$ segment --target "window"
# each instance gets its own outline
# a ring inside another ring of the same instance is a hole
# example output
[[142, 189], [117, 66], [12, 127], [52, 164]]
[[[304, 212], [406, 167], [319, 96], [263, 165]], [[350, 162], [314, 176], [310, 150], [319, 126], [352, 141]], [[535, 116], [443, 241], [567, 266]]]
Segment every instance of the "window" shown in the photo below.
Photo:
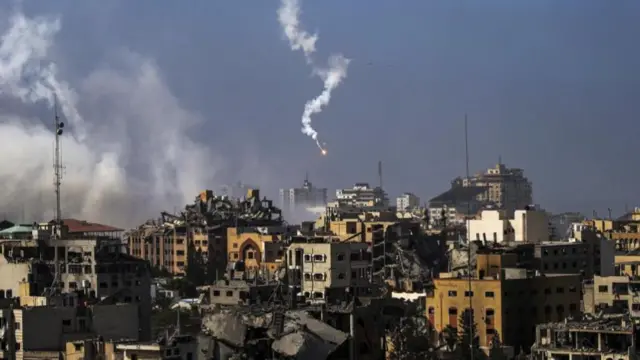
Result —
[[608, 292], [608, 286], [606, 285], [599, 285], [598, 288], [598, 290], [600, 293], [604, 293]]
[[304, 274], [304, 279], [308, 281], [311, 280], [311, 274], [307, 273]]
[[314, 276], [314, 280], [317, 281], [324, 281], [325, 279], [325, 277], [323, 273], [315, 273]]
[[65, 319], [67, 320], [62, 320], [62, 325], [65, 326], [70, 326], [71, 324], [71, 320]]
[[632, 310], [635, 311], [640, 311], [640, 303], [633, 303], [632, 306]]
[[306, 262], [310, 262], [311, 260], [311, 256], [307, 254], [305, 255], [304, 256], [304, 261]]
[[576, 292], [577, 290], [575, 286], [570, 286], [569, 288], [569, 292]]
[[314, 262], [321, 262], [325, 261], [325, 256], [321, 254], [317, 254], [315, 255], [314, 256]]
[[101, 289], [105, 289], [108, 288], [108, 284], [105, 282], [101, 282], [100, 281], [99, 286]]
[[233, 295], [233, 291], [226, 291], [226, 296], [228, 297], [232, 297]]
[[489, 291], [485, 292], [485, 297], [490, 298], [494, 298], [495, 296], [494, 292], [492, 291]]
[[[13, 325], [15, 326], [15, 330], [20, 330], [20, 324], [21, 323], [17, 322]], [[634, 305], [636, 305], [635, 303]]]
[[472, 297], [473, 295], [473, 291], [465, 291], [464, 294], [465, 297]]
[[214, 289], [213, 294], [215, 297], [220, 296], [220, 292], [219, 290], [215, 290]]
[[549, 288], [545, 288], [544, 293], [547, 294], [551, 294], [551, 289]]
[[254, 259], [254, 252], [252, 251], [248, 251], [247, 254], [247, 258], [250, 259]]
[[178, 250], [177, 252], [176, 250], [176, 255], [179, 256], [184, 256], [185, 254], [186, 253], [182, 250]]
[[339, 253], [337, 256], [337, 261], [344, 261], [345, 257], [345, 254], [343, 253]]
[[339, 273], [338, 275], [338, 279], [342, 280], [345, 279], [346, 275], [343, 273]]
[[449, 292], [448, 290], [448, 296], [451, 297], [456, 297], [457, 295], [457, 291], [450, 290]]
[[564, 288], [560, 287], [558, 287], [557, 289], [556, 287], [556, 292], [559, 293], [564, 293]]

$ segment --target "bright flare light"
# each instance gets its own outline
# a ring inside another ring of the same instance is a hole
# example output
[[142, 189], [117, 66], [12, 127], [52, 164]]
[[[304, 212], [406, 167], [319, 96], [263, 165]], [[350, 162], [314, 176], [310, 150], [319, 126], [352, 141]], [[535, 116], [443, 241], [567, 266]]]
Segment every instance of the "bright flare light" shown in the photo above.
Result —
[[325, 149], [321, 149], [322, 156], [323, 155], [327, 155], [327, 150]]

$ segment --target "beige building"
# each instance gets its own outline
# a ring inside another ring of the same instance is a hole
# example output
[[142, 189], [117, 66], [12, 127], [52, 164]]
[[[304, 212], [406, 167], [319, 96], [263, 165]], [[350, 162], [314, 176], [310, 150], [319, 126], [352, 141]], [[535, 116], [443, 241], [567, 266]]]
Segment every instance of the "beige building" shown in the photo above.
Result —
[[640, 279], [635, 279], [628, 276], [608, 276], [606, 277], [594, 276], [593, 281], [586, 284], [583, 289], [584, 293], [583, 298], [585, 312], [594, 314], [599, 312], [600, 310], [613, 307], [623, 311], [628, 310], [630, 315], [635, 318], [640, 317]]
[[485, 172], [476, 174], [472, 177], [467, 179], [456, 178], [452, 183], [453, 186], [463, 186], [486, 187], [488, 191], [480, 201], [494, 204], [500, 209], [506, 210], [510, 215], [516, 210], [533, 204], [532, 193], [532, 184], [524, 175], [523, 169], [507, 168], [503, 163], [499, 163], [493, 168], [488, 168]]
[[541, 210], [529, 209], [515, 210], [514, 217], [509, 217], [507, 212], [500, 210], [483, 210], [479, 219], [468, 220], [468, 233], [471, 240], [476, 240], [499, 243], [506, 242], [524, 242], [537, 243], [548, 241], [550, 237], [549, 225], [547, 213]]
[[287, 264], [294, 277], [293, 282], [298, 284], [298, 295], [312, 302], [328, 302], [337, 301], [345, 298], [345, 289], [349, 289], [352, 295], [368, 292], [371, 273], [371, 257], [368, 251], [368, 245], [364, 243], [342, 242], [319, 242], [315, 243], [292, 243], [287, 250]]
[[115, 296], [115, 301], [135, 304], [140, 310], [139, 338], [148, 339], [151, 335], [151, 279], [147, 263], [122, 252], [120, 240], [105, 236], [86, 237], [74, 236], [70, 239], [66, 239], [67, 234], [63, 226], [62, 238], [53, 240], [47, 236], [52, 233], [48, 225], [40, 225], [38, 229], [34, 229], [34, 236], [28, 239], [14, 240], [5, 240], [0, 245], [0, 298], [20, 297], [22, 303], [32, 298], [35, 303], [27, 305], [40, 305], [36, 299], [60, 293], [72, 293], [87, 301], [94, 301]]
[[446, 334], [446, 328], [459, 329], [459, 322], [470, 313], [477, 328], [481, 347], [487, 351], [494, 336], [498, 335], [503, 345], [509, 346], [516, 350], [529, 348], [535, 341], [535, 326], [543, 322], [563, 320], [566, 316], [579, 314], [581, 297], [581, 277], [576, 274], [540, 274], [533, 270], [510, 268], [516, 260], [515, 254], [495, 255], [481, 255], [477, 255], [478, 269], [471, 280], [448, 273], [441, 274], [439, 279], [434, 279], [435, 289], [427, 294], [426, 304], [428, 321], [438, 333]]

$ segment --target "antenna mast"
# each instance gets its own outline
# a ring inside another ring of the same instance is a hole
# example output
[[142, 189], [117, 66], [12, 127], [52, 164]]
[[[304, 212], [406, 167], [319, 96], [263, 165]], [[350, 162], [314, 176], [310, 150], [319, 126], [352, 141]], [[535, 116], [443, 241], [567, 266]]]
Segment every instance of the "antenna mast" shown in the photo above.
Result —
[[[468, 322], [468, 334], [467, 334], [469, 343], [470, 359], [474, 360], [474, 338], [476, 334], [474, 334], [474, 319], [473, 296], [472, 284], [473, 284], [472, 276], [471, 255], [471, 246], [469, 230], [469, 222], [471, 206], [468, 201], [466, 232], [468, 252], [468, 287], [469, 301]], [[467, 114], [465, 114], [464, 124], [465, 138], [465, 156], [466, 174], [467, 182], [469, 182], [469, 161], [468, 138], [468, 125]]]
[[61, 218], [61, 194], [60, 190], [63, 171], [61, 156], [60, 142], [60, 138], [63, 133], [64, 123], [60, 121], [58, 113], [58, 106], [57, 95], [54, 93], [54, 116], [55, 138], [54, 161], [53, 168], [54, 166], [54, 186], [56, 198], [55, 227], [54, 228], [55, 231], [54, 236], [60, 238], [62, 221]]
[[382, 161], [379, 161], [378, 164], [378, 172], [379, 182], [379, 186], [382, 190], [383, 186], [382, 169]]

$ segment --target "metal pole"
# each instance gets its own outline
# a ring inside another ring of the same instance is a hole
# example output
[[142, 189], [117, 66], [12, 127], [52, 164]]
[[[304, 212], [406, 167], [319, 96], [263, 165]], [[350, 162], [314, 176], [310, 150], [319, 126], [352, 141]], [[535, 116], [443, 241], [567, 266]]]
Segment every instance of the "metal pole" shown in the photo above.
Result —
[[[469, 306], [468, 317], [469, 335], [468, 333], [469, 341], [470, 359], [473, 360], [474, 359], [473, 338], [474, 334], [473, 333], [473, 312], [473, 303], [472, 280], [471, 253], [471, 246], [469, 232], [470, 203], [468, 200], [467, 225], [467, 235], [468, 257], [468, 284]], [[469, 181], [469, 161], [468, 138], [468, 123], [467, 116], [465, 113], [465, 151], [466, 173], [467, 181]]]

